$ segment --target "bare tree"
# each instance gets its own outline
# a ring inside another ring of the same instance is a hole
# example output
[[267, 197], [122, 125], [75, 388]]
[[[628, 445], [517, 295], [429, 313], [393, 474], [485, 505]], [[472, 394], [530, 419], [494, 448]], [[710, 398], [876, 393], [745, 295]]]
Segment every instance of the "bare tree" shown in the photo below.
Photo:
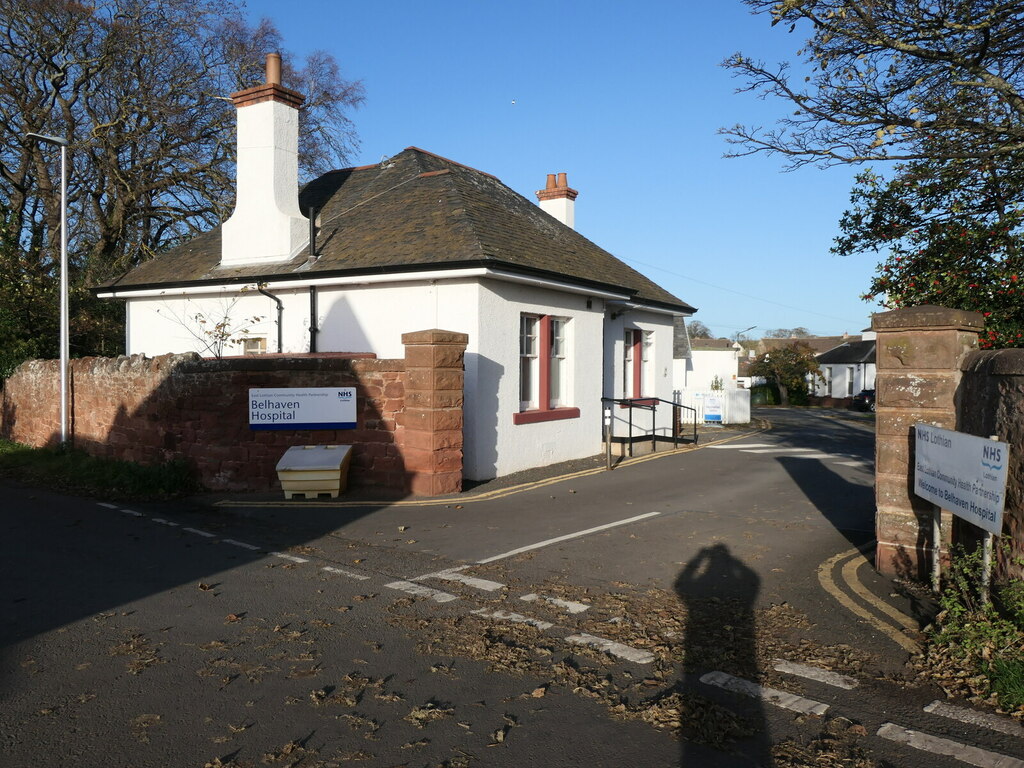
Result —
[[985, 0], [929, 2], [925, 0], [743, 0], [754, 12], [770, 15], [773, 23], [787, 25], [790, 31], [805, 30], [811, 35], [797, 52], [805, 64], [795, 71], [787, 62], [773, 66], [738, 53], [723, 63], [745, 82], [741, 90], [786, 101], [794, 111], [771, 128], [739, 125], [721, 131], [736, 148], [732, 157], [762, 152], [785, 155], [790, 166], [900, 160], [973, 160], [1014, 156], [1024, 150], [1024, 60], [1020, 53], [1024, 37], [1024, 9], [1018, 0]]
[[713, 338], [711, 331], [704, 323], [699, 320], [691, 320], [686, 323], [688, 334], [691, 339], [708, 339]]
[[[69, 139], [72, 165], [69, 176], [69, 248], [73, 290], [72, 352], [98, 351], [101, 339], [119, 335], [117, 309], [90, 301], [87, 287], [125, 270], [217, 223], [231, 210], [234, 173], [234, 108], [226, 97], [232, 92], [262, 82], [264, 53], [281, 49], [280, 35], [269, 20], [248, 27], [237, 0], [95, 0], [87, 4], [61, 0], [0, 0], [0, 134], [0, 197], [5, 229], [0, 267], [5, 277], [27, 287], [0, 292], [0, 300], [30, 304], [42, 295], [28, 288], [54, 279], [60, 213], [58, 153], [24, 136], [31, 131]], [[316, 52], [302, 66], [285, 68], [285, 84], [309, 95], [300, 120], [303, 150], [300, 165], [305, 178], [344, 161], [358, 142], [348, 113], [363, 101], [363, 85], [343, 78], [332, 56]], [[19, 324], [8, 334], [38, 334], [40, 329]], [[0, 316], [16, 318], [23, 314], [16, 309]]]

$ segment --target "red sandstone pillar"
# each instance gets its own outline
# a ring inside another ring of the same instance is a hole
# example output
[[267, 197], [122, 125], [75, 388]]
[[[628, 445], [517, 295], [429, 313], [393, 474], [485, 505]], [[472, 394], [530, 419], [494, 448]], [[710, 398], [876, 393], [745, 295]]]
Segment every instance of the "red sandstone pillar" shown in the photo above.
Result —
[[436, 495], [458, 492], [462, 488], [463, 454], [464, 353], [468, 342], [467, 334], [434, 329], [403, 334], [402, 341], [406, 349], [405, 407], [401, 420], [403, 430], [402, 453], [410, 490], [413, 494]]
[[[876, 424], [876, 568], [884, 574], [926, 579], [934, 545], [931, 532], [932, 504], [914, 494], [913, 425], [919, 421], [950, 430], [957, 427], [955, 395], [961, 379], [961, 364], [966, 354], [978, 347], [978, 336], [984, 325], [982, 316], [978, 313], [932, 306], [918, 306], [873, 315], [872, 328], [877, 333]], [[947, 531], [948, 519], [942, 527]]]

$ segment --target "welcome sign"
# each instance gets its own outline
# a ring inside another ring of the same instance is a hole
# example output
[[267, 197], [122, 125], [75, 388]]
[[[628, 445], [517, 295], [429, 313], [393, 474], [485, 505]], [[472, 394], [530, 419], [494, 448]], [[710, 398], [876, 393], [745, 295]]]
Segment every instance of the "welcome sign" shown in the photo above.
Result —
[[997, 535], [1001, 534], [1009, 451], [1008, 444], [919, 423], [915, 427], [915, 442], [916, 452], [914, 486], [916, 494], [989, 532]]
[[319, 430], [354, 429], [357, 425], [355, 388], [350, 387], [342, 388], [322, 387], [318, 388], [261, 388], [249, 390], [249, 425], [252, 430], [284, 430], [288, 429]]

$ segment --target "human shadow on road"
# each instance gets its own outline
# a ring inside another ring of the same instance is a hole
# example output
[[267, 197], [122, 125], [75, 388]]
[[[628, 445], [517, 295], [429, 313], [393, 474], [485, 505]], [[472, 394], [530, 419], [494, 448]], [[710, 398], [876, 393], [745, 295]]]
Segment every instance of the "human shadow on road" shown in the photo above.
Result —
[[707, 765], [707, 748], [693, 741], [703, 741], [732, 753], [731, 760], [715, 764], [771, 766], [770, 738], [761, 700], [751, 697], [723, 692], [719, 686], [708, 684], [711, 679], [726, 681], [737, 678], [755, 683], [759, 677], [756, 643], [755, 607], [761, 580], [754, 571], [733, 555], [723, 542], [701, 549], [686, 565], [675, 581], [675, 591], [686, 608], [682, 683], [680, 689], [683, 699], [680, 709], [681, 766]]

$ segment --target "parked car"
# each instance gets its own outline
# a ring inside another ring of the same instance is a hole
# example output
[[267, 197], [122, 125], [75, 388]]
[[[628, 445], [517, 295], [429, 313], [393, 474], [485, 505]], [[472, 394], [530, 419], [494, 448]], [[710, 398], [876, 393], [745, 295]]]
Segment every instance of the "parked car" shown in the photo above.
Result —
[[858, 410], [875, 412], [875, 389], [867, 389], [863, 390], [853, 397], [853, 407]]

